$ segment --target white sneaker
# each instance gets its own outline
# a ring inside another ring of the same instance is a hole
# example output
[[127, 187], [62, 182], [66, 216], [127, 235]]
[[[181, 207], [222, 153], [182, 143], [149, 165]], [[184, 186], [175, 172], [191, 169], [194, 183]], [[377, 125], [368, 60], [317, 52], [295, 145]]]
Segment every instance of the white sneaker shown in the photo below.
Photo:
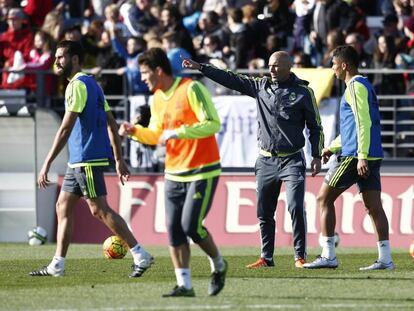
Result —
[[312, 262], [303, 264], [303, 268], [312, 269], [329, 268], [333, 268], [333, 269], [338, 267], [338, 265], [336, 257], [332, 259], [330, 259], [323, 257], [319, 256]]
[[377, 270], [392, 270], [396, 267], [395, 266], [392, 261], [388, 263], [384, 263], [380, 261], [376, 260], [372, 265], [366, 267], [362, 267], [359, 269], [360, 271]]
[[37, 270], [35, 270], [29, 273], [29, 275], [34, 276], [52, 276], [57, 277], [64, 276], [64, 268], [51, 267], [50, 264], [49, 266], [45, 266]]
[[132, 270], [131, 275], [130, 273], [129, 277], [141, 277], [144, 272], [154, 263], [154, 259], [152, 255], [146, 252], [140, 256], [140, 259], [137, 265], [135, 263], [131, 266]]

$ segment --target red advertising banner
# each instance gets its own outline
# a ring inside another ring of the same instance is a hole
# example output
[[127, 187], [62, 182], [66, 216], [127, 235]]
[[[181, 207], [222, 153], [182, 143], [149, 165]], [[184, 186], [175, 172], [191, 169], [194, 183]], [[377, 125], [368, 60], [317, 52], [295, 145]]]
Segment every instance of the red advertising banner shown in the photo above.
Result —
[[[242, 175], [221, 175], [212, 207], [205, 221], [205, 225], [214, 236], [217, 245], [238, 246], [260, 246], [258, 226], [256, 215], [255, 186], [255, 176], [247, 174]], [[116, 176], [107, 176], [106, 180], [108, 195], [108, 203], [114, 210], [118, 211], [132, 229], [138, 241], [146, 245], [166, 245], [168, 240], [165, 225], [164, 200], [164, 181], [163, 176], [155, 175], [131, 176], [131, 178], [123, 187]], [[382, 183], [383, 190], [382, 195], [383, 205], [390, 224], [390, 238], [392, 247], [407, 247], [414, 240], [413, 221], [414, 182], [413, 176], [382, 176]], [[337, 201], [336, 208], [337, 223], [336, 228], [341, 240], [341, 247], [375, 247], [376, 238], [370, 220], [355, 186], [343, 193]], [[91, 215], [85, 202], [81, 201], [75, 209], [75, 227], [73, 241], [77, 243], [100, 243], [111, 234], [109, 230]], [[316, 205], [316, 196], [323, 180], [320, 176], [312, 178], [308, 176], [307, 180], [305, 200], [308, 226], [308, 246], [318, 246], [319, 230], [319, 211]], [[282, 187], [276, 213], [276, 246], [292, 246], [292, 241], [290, 216], [286, 208], [286, 195]]]

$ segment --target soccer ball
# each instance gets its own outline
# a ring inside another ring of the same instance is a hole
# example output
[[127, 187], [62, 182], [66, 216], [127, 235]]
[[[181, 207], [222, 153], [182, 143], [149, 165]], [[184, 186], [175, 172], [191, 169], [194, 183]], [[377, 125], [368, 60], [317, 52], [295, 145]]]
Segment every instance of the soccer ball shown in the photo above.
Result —
[[117, 236], [110, 236], [104, 241], [103, 246], [103, 252], [105, 257], [109, 259], [122, 259], [126, 254], [128, 250], [128, 247], [126, 243], [121, 239]]
[[34, 228], [33, 229], [28, 231], [28, 239], [29, 245], [34, 246], [45, 244], [47, 239], [47, 233], [45, 229], [39, 226]]
[[414, 240], [410, 245], [409, 250], [410, 255], [414, 260]]
[[[335, 243], [335, 247], [338, 247], [340, 240], [339, 234], [336, 231], [334, 234], [335, 241], [334, 239]], [[320, 232], [319, 237], [319, 244], [322, 248], [323, 246], [322, 235]]]

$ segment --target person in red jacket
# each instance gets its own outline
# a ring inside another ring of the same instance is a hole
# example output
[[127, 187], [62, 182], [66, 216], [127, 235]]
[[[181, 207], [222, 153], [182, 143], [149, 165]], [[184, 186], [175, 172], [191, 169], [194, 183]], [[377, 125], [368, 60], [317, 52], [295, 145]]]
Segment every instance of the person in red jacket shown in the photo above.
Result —
[[[8, 25], [8, 30], [0, 35], [0, 63], [4, 63], [3, 69], [8, 69], [14, 65], [16, 55], [21, 55], [24, 61], [28, 61], [30, 51], [33, 46], [33, 35], [30, 28], [25, 25], [26, 17], [23, 11], [18, 8], [13, 8], [8, 13], [7, 19]], [[1, 87], [5, 87], [7, 83], [7, 78], [9, 74], [6, 70], [2, 76], [2, 83]]]
[[45, 17], [53, 8], [53, 4], [52, 0], [28, 0], [23, 10], [27, 15], [30, 22], [31, 26], [37, 29], [39, 29], [43, 24]]

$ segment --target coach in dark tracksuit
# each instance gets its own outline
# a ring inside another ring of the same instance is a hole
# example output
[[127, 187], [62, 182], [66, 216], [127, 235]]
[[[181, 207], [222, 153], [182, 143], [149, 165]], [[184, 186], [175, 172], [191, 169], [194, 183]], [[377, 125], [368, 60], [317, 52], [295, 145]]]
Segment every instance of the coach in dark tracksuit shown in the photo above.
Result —
[[320, 172], [321, 164], [321, 152], [324, 146], [324, 138], [319, 113], [313, 92], [308, 86], [308, 82], [300, 79], [290, 71], [291, 63], [289, 55], [285, 52], [274, 52], [269, 59], [269, 70], [271, 77], [254, 78], [219, 69], [210, 65], [201, 64], [189, 59], [183, 59], [183, 67], [200, 70], [205, 76], [226, 87], [255, 98], [257, 102], [258, 120], [258, 138], [260, 153], [255, 166], [255, 172], [257, 180], [257, 215], [260, 224], [261, 242], [261, 257], [255, 262], [246, 267], [251, 268], [258, 268], [270, 266], [274, 266], [273, 258], [275, 238], [275, 223], [274, 216], [282, 181], [285, 184], [288, 206], [292, 221], [295, 255], [295, 266], [301, 268], [306, 258], [306, 214], [304, 208], [305, 180], [305, 162], [302, 149], [305, 143], [303, 132], [305, 124], [309, 130], [309, 138], [312, 149], [312, 177]]

